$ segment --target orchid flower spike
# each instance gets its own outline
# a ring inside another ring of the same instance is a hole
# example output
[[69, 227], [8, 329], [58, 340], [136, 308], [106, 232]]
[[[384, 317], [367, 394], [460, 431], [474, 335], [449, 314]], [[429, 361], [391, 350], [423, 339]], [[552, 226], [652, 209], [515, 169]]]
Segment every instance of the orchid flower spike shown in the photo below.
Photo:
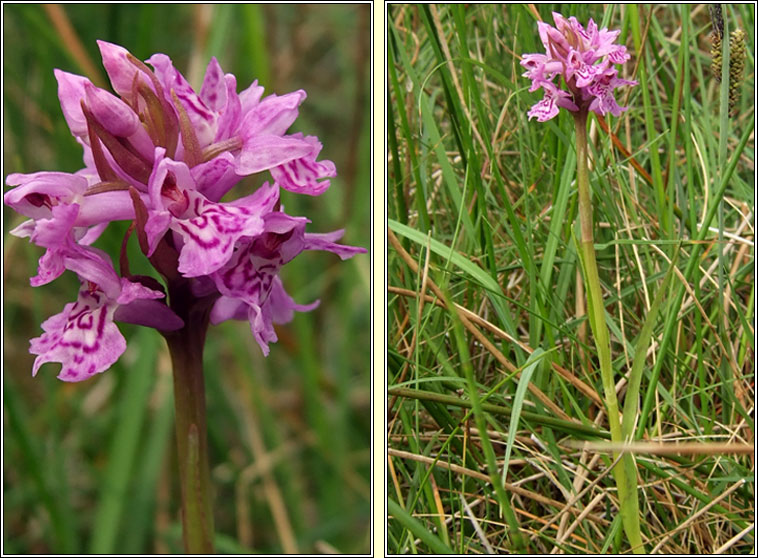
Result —
[[613, 66], [625, 63], [630, 57], [625, 46], [614, 44], [620, 31], [609, 31], [605, 28], [600, 30], [591, 18], [585, 28], [573, 17], [566, 18], [559, 13], [553, 12], [555, 27], [543, 22], [538, 22], [538, 32], [546, 53], [524, 54], [520, 63], [527, 71], [522, 75], [532, 81], [530, 92], [542, 88], [545, 96], [528, 111], [529, 120], [535, 116], [540, 123], [556, 117], [561, 107], [573, 112], [592, 111], [599, 115], [611, 114], [618, 116], [627, 109], [618, 105], [614, 97], [614, 89], [623, 85], [637, 85], [637, 81], [630, 81], [618, 77], [618, 70]]
[[[115, 94], [95, 86], [86, 78], [55, 69], [62, 112], [73, 136], [83, 147], [84, 168], [75, 173], [47, 172], [8, 175], [6, 182], [13, 188], [4, 194], [5, 203], [29, 219], [10, 232], [45, 249], [31, 283], [34, 287], [53, 281], [67, 270], [77, 273], [82, 285], [76, 300], [41, 325], [45, 333], [31, 341], [30, 351], [36, 355], [34, 374], [44, 362], [61, 362], [61, 380], [81, 381], [108, 369], [127, 348], [115, 321], [135, 323], [167, 332], [183, 328], [181, 301], [171, 300], [172, 284], [188, 285], [194, 300], [206, 300], [213, 323], [233, 318], [246, 320], [264, 355], [276, 337], [272, 324], [290, 321], [295, 310], [308, 311], [318, 303], [297, 304], [285, 291], [278, 271], [302, 251], [327, 250], [345, 259], [367, 250], [335, 243], [343, 231], [321, 235], [304, 231], [309, 219], [287, 215], [281, 207], [281, 190], [318, 197], [327, 189], [337, 170], [331, 161], [318, 159], [322, 146], [317, 137], [288, 132], [306, 95], [305, 90], [265, 96], [257, 80], [238, 94], [236, 76], [224, 72], [215, 57], [210, 60], [199, 93], [194, 90], [165, 54], [154, 54], [144, 63], [120, 46], [98, 40], [103, 62]], [[144, 254], [164, 280], [130, 275], [126, 250], [120, 255], [121, 275], [116, 272], [109, 255], [91, 246], [110, 222], [131, 221], [128, 234], [135, 230]], [[267, 172], [257, 190], [221, 201], [242, 178]]]

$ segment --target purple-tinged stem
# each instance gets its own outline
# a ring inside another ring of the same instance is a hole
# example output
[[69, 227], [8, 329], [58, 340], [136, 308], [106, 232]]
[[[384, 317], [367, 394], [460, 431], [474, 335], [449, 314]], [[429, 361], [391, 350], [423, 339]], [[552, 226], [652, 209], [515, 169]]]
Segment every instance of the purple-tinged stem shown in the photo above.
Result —
[[162, 332], [167, 341], [172, 362], [174, 383], [176, 432], [182, 503], [182, 520], [185, 551], [189, 554], [210, 554], [214, 552], [213, 547], [214, 530], [207, 437], [206, 406], [203, 367], [203, 349], [208, 326], [211, 301], [207, 299], [197, 299], [190, 294], [188, 282], [181, 280], [168, 286], [172, 309], [180, 315], [185, 323], [184, 328], [170, 332]]

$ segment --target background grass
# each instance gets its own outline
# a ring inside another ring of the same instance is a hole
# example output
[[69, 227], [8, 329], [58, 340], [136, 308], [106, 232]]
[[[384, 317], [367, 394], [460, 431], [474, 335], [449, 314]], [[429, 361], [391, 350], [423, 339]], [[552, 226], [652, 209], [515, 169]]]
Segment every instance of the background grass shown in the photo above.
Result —
[[[322, 306], [277, 330], [280, 340], [264, 360], [245, 322], [226, 323], [210, 329], [205, 355], [210, 446], [218, 551], [228, 553], [330, 552], [367, 553], [370, 540], [370, 391], [369, 258], [362, 255], [342, 264], [330, 255], [311, 253], [296, 259], [283, 272], [286, 289], [300, 302], [321, 298]], [[39, 5], [4, 5], [3, 174], [49, 170], [77, 171], [82, 166], [80, 149], [69, 133], [58, 104], [54, 67], [106, 82], [95, 40], [102, 39], [123, 45], [140, 59], [164, 51], [197, 87], [209, 58], [215, 54], [224, 70], [236, 74], [240, 91], [257, 78], [269, 94], [304, 89], [309, 93], [293, 129], [318, 136], [324, 145], [322, 157], [335, 161], [339, 175], [326, 194], [315, 199], [283, 192], [283, 203], [290, 214], [309, 216], [315, 232], [346, 228], [345, 243], [368, 247], [370, 198], [369, 129], [370, 6], [284, 5], [66, 5], [62, 11], [71, 28], [54, 24], [56, 15]], [[6, 233], [23, 219], [4, 206], [3, 241], [4, 326], [3, 551], [10, 554], [180, 552], [181, 546], [170, 367], [165, 343], [155, 331], [121, 325], [130, 347], [110, 371], [82, 384], [67, 385], [55, 379], [56, 365], [45, 365], [33, 380], [27, 340], [40, 334], [40, 322], [74, 299], [78, 281], [70, 272], [43, 288], [32, 289], [27, 281], [35, 272], [41, 250]], [[116, 255], [126, 224], [114, 224], [98, 245]], [[149, 269], [136, 246], [129, 246], [133, 273]], [[245, 181], [241, 189], [249, 191], [257, 181]]]
[[[635, 418], [637, 440], [701, 443], [694, 453], [679, 455], [636, 454], [642, 534], [648, 549], [668, 553], [754, 552], [754, 381], [755, 377], [754, 282], [754, 5], [723, 5], [728, 31], [740, 26], [747, 36], [747, 56], [740, 100], [730, 116], [721, 95], [727, 91], [711, 75], [708, 6], [540, 5], [391, 5], [388, 10], [388, 207], [390, 235], [398, 239], [388, 252], [388, 500], [389, 553], [507, 553], [521, 547], [532, 553], [600, 553], [629, 551], [621, 527], [608, 452], [578, 449], [576, 441], [609, 438], [593, 341], [589, 337], [573, 233], [577, 205], [573, 119], [564, 112], [548, 123], [527, 122], [526, 112], [542, 95], [530, 92], [518, 61], [522, 53], [542, 52], [535, 19], [552, 23], [551, 10], [621, 31], [620, 40], [632, 54], [622, 77], [639, 80], [640, 86], [616, 90], [619, 103], [630, 108], [619, 118], [591, 119], [590, 146], [598, 260], [618, 391], [623, 404], [627, 375], [636, 359], [642, 364], [641, 411]], [[676, 253], [676, 270], [657, 310], [653, 300]], [[454, 302], [469, 312], [463, 315], [450, 309]], [[652, 310], [653, 327], [642, 327]]]

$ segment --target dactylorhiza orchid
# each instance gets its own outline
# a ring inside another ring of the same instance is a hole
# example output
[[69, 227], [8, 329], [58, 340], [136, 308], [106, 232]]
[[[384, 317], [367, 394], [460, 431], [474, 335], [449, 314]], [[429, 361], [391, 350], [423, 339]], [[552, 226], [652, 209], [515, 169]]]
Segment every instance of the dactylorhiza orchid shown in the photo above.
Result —
[[[216, 298], [210, 313], [211, 322], [246, 317], [264, 354], [268, 354], [268, 343], [277, 340], [272, 324], [290, 319], [293, 310], [313, 309], [314, 305], [298, 306], [285, 292], [277, 275], [280, 267], [304, 250], [328, 250], [344, 259], [366, 250], [336, 244], [339, 233], [323, 236], [304, 232], [306, 220], [289, 217], [280, 209], [279, 189], [315, 196], [325, 192], [336, 172], [332, 161], [316, 161], [322, 146], [315, 137], [286, 133], [306, 96], [304, 91], [263, 97], [263, 88], [255, 82], [238, 95], [235, 76], [223, 72], [215, 57], [209, 63], [200, 93], [196, 93], [166, 55], [156, 53], [148, 61], [152, 70], [119, 45], [98, 42], [105, 67], [117, 96], [94, 86], [88, 79], [56, 69], [61, 107], [72, 134], [83, 147], [85, 168], [76, 173], [44, 172], [8, 175], [6, 183], [15, 187], [4, 195], [5, 203], [30, 219], [11, 232], [46, 249], [31, 285], [38, 286], [54, 280], [67, 269], [77, 273], [83, 284], [78, 301], [43, 324], [44, 334], [31, 342], [31, 351], [37, 355], [34, 372], [46, 361], [62, 362], [61, 380], [82, 381], [109, 368], [124, 351], [126, 344], [113, 319], [169, 330], [181, 328], [184, 319], [166, 304], [163, 290], [150, 279], [129, 276], [124, 268], [120, 280], [107, 255], [91, 246], [110, 221], [132, 220], [151, 260], [167, 280], [186, 278], [197, 295]], [[219, 201], [241, 178], [268, 170], [272, 180], [251, 194], [229, 202]]]
[[[32, 371], [35, 375], [44, 362], [61, 362], [60, 380], [83, 381], [108, 369], [126, 349], [126, 341], [114, 322], [129, 322], [156, 328], [166, 337], [173, 360], [183, 497], [201, 500], [184, 508], [196, 513], [193, 531], [203, 540], [188, 543], [187, 550], [207, 551], [212, 525], [208, 525], [207, 477], [206, 471], [185, 471], [187, 455], [205, 451], [204, 397], [202, 379], [202, 347], [208, 325], [230, 319], [246, 319], [264, 355], [277, 339], [273, 324], [291, 321], [294, 311], [312, 310], [319, 302], [299, 305], [288, 295], [278, 274], [282, 267], [305, 250], [325, 250], [346, 259], [367, 250], [337, 243], [343, 231], [321, 234], [305, 232], [309, 219], [287, 215], [281, 205], [280, 190], [318, 197], [337, 173], [332, 161], [318, 159], [322, 146], [316, 137], [286, 132], [296, 119], [305, 91], [265, 96], [257, 81], [238, 94], [235, 75], [224, 73], [215, 57], [210, 61], [199, 93], [195, 92], [166, 54], [155, 54], [144, 63], [119, 46], [99, 40], [100, 55], [116, 95], [93, 85], [88, 79], [55, 69], [60, 103], [71, 133], [83, 148], [84, 168], [75, 173], [47, 172], [8, 175], [4, 202], [29, 219], [11, 232], [45, 249], [31, 283], [35, 287], [51, 282], [69, 269], [82, 281], [77, 299], [42, 324], [43, 335], [31, 340], [30, 352], [37, 355]], [[109, 255], [92, 245], [112, 221], [131, 221], [116, 270]], [[125, 246], [134, 232], [144, 254], [164, 280], [131, 274]], [[244, 177], [266, 172], [269, 180], [252, 193], [222, 199]]]
[[[609, 330], [607, 325], [594, 245], [594, 232], [588, 162], [587, 122], [590, 111], [602, 117], [608, 113], [618, 117], [627, 109], [618, 105], [614, 97], [614, 89], [623, 85], [636, 85], [636, 81], [621, 79], [615, 66], [625, 63], [630, 57], [624, 45], [614, 44], [620, 32], [601, 29], [590, 19], [585, 29], [574, 16], [568, 18], [553, 12], [555, 27], [538, 21], [538, 32], [546, 54], [524, 54], [520, 63], [527, 70], [523, 75], [532, 81], [530, 92], [542, 88], [545, 96], [527, 112], [529, 119], [535, 116], [540, 123], [555, 118], [561, 108], [568, 110], [574, 118], [576, 135], [578, 210], [580, 225], [580, 236], [578, 240], [581, 267], [586, 288], [588, 316], [597, 351], [612, 440], [617, 443], [627, 442], [634, 419], [624, 420], [624, 431], [620, 422], [611, 355]], [[613, 469], [618, 491], [622, 521], [633, 552], [644, 552], [639, 523], [639, 511], [636, 490], [636, 470], [631, 454], [622, 455], [621, 463]], [[624, 413], [625, 417], [637, 417], [636, 409], [627, 408], [637, 404], [637, 397], [628, 395], [640, 386], [630, 381]]]
[[[553, 12], [555, 27], [543, 22], [538, 21], [538, 32], [546, 54], [524, 54], [520, 63], [527, 70], [523, 75], [533, 81], [529, 91], [544, 90], [544, 98], [534, 105], [528, 113], [529, 119], [535, 116], [540, 123], [550, 120], [559, 113], [559, 106], [573, 112], [592, 111], [600, 115], [608, 113], [618, 116], [627, 109], [618, 105], [613, 94], [615, 88], [624, 85], [636, 85], [637, 82], [618, 78], [618, 70], [613, 66], [626, 62], [629, 58], [626, 46], [613, 44], [620, 32], [599, 29], [591, 18], [586, 29], [573, 17], [566, 18], [560, 14]], [[554, 83], [556, 77], [562, 78], [563, 85]]]

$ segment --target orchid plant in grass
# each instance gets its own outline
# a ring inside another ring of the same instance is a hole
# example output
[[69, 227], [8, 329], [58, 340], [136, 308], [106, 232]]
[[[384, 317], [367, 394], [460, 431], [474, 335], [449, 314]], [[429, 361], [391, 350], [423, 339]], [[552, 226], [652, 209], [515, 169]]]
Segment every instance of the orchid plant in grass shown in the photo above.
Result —
[[[333, 162], [318, 159], [322, 146], [316, 137], [288, 132], [306, 95], [305, 91], [266, 96], [257, 81], [238, 94], [235, 76], [224, 72], [215, 57], [211, 59], [198, 94], [165, 54], [155, 54], [144, 63], [120, 46], [99, 40], [100, 55], [116, 95], [93, 85], [87, 78], [55, 70], [62, 110], [71, 132], [83, 150], [84, 168], [75, 173], [47, 172], [8, 175], [5, 203], [29, 219], [10, 232], [45, 249], [31, 283], [35, 287], [51, 282], [67, 270], [76, 273], [81, 283], [77, 299], [42, 323], [43, 335], [31, 340], [30, 352], [37, 355], [31, 373], [35, 374], [45, 362], [61, 363], [60, 380], [80, 382], [107, 370], [125, 350], [127, 342], [115, 322], [133, 323], [155, 328], [166, 338], [173, 365], [179, 471], [182, 490], [182, 516], [186, 551], [193, 553], [212, 552], [213, 524], [208, 470], [202, 355], [207, 326], [231, 319], [248, 320], [253, 336], [265, 356], [277, 338], [273, 325], [291, 321], [294, 311], [311, 311], [319, 303], [299, 304], [286, 292], [278, 271], [305, 250], [330, 251], [344, 260], [367, 250], [337, 243], [344, 231], [322, 234], [306, 232], [309, 219], [285, 214], [280, 198], [281, 189], [312, 196], [322, 195], [337, 172]], [[117, 272], [110, 255], [92, 245], [112, 221], [131, 221], [123, 242]], [[136, 234], [141, 250], [162, 279], [131, 274], [125, 248], [131, 234]], [[242, 178], [267, 172], [271, 179], [253, 192], [221, 201]]]
[[[529, 119], [536, 117], [539, 123], [555, 118], [561, 108], [568, 110], [574, 118], [576, 135], [578, 207], [580, 226], [579, 252], [587, 294], [587, 305], [590, 324], [598, 355], [612, 442], [624, 442], [624, 434], [631, 425], [621, 425], [611, 362], [610, 340], [596, 260], [593, 236], [593, 217], [588, 165], [587, 122], [590, 111], [601, 117], [609, 113], [618, 117], [627, 108], [619, 106], [614, 96], [616, 87], [637, 85], [637, 82], [621, 78], [617, 67], [631, 58], [625, 46], [614, 43], [621, 31], [600, 30], [591, 18], [585, 29], [574, 16], [568, 18], [553, 12], [554, 26], [538, 21], [538, 32], [546, 53], [524, 54], [520, 63], [527, 71], [522, 75], [532, 80], [530, 91], [543, 90], [545, 96], [528, 111]], [[632, 456], [626, 452], [613, 470], [617, 486], [623, 524], [633, 552], [645, 553], [640, 532], [635, 463]]]

